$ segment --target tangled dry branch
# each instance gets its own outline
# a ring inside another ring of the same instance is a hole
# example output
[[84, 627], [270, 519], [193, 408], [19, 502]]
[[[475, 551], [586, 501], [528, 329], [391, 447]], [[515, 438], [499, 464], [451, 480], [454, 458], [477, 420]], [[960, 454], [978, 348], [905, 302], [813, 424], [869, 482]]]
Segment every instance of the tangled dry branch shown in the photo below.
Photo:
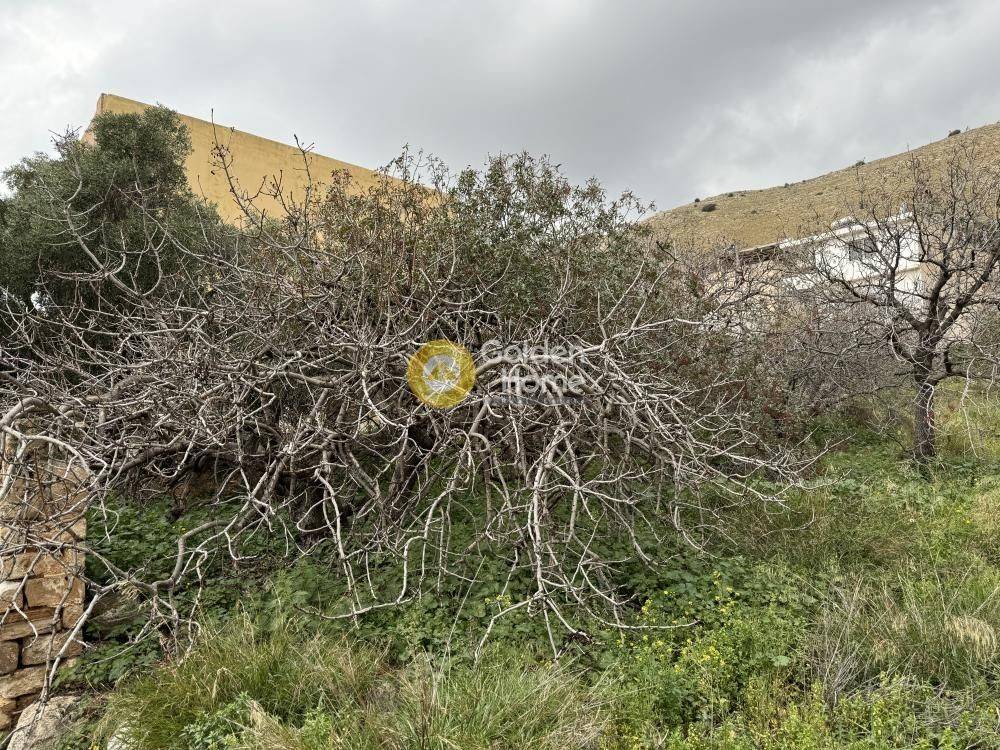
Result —
[[[485, 172], [449, 176], [432, 163], [418, 183], [413, 159], [400, 159], [375, 188], [362, 192], [343, 175], [293, 201], [275, 183], [260, 188], [284, 199], [285, 216], [268, 217], [233, 183], [246, 217], [239, 230], [206, 221], [197, 243], [173, 236], [163, 214], [134, 199], [147, 239], [137, 246], [54, 192], [46, 209], [55, 242], [71, 244], [91, 262], [87, 273], [54, 273], [60, 293], [41, 285], [31, 306], [7, 298], [0, 378], [0, 430], [11, 477], [28, 470], [24, 455], [49, 456], [78, 471], [93, 514], [116, 492], [136, 500], [197, 480], [212, 489], [202, 501], [219, 505], [217, 517], [177, 538], [169, 574], [153, 579], [99, 557], [110, 583], [92, 589], [97, 597], [125, 587], [141, 592], [161, 618], [182, 620], [173, 595], [216, 549], [240, 560], [248, 538], [281, 535], [293, 556], [321, 549], [344, 584], [345, 599], [326, 616], [349, 617], [431, 593], [449, 576], [471, 583], [483, 558], [503, 561], [510, 598], [496, 616], [527, 607], [557, 630], [580, 631], [580, 613], [618, 622], [629, 600], [614, 575], [622, 563], [660, 561], [659, 539], [672, 528], [696, 541], [723, 505], [771, 502], [804, 466], [794, 451], [766, 442], [740, 360], [742, 311], [758, 290], [745, 280], [704, 284], [631, 219], [638, 206], [627, 196], [610, 203], [595, 184], [573, 189], [550, 165], [523, 156], [497, 159]], [[475, 386], [452, 408], [435, 409], [416, 399], [407, 382], [408, 360], [423, 343], [441, 338], [461, 343], [476, 361]], [[231, 157], [219, 149], [220, 169], [228, 169]], [[23, 502], [3, 487], [7, 504]]]

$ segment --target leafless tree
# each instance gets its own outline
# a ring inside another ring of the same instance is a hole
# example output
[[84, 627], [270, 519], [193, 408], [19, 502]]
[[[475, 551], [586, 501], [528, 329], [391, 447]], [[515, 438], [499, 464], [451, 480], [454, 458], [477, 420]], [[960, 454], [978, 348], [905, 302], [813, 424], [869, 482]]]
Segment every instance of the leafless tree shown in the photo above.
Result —
[[[619, 624], [630, 599], [616, 588], [615, 567], [628, 561], [659, 562], [658, 541], [670, 527], [697, 541], [721, 506], [774, 501], [805, 465], [795, 450], [763, 440], [739, 364], [737, 311], [756, 292], [744, 283], [702, 285], [694, 295], [691, 275], [652, 241], [635, 218], [643, 208], [628, 195], [610, 202], [596, 183], [573, 188], [549, 163], [521, 156], [495, 158], [484, 171], [450, 175], [438, 164], [405, 155], [368, 191], [338, 173], [294, 197], [276, 181], [248, 190], [232, 182], [245, 219], [239, 229], [207, 223], [198, 243], [184, 242], [164, 231], [162, 216], [135, 203], [151, 230], [144, 246], [114, 246], [114, 238], [55, 196], [46, 210], [57, 241], [74, 244], [93, 266], [89, 272], [60, 275], [76, 292], [58, 296], [41, 287], [34, 309], [9, 303], [2, 313], [11, 335], [1, 346], [0, 432], [12, 451], [41, 446], [81, 469], [92, 508], [99, 508], [114, 491], [136, 498], [182, 484], [195, 475], [210, 476], [218, 517], [179, 536], [170, 573], [153, 581], [102, 559], [112, 578], [96, 595], [126, 586], [147, 596], [153, 611], [179, 622], [174, 593], [218, 547], [240, 559], [243, 542], [257, 534], [283, 535], [292, 554], [310, 554], [322, 540], [348, 593], [331, 617], [352, 617], [434, 592], [447, 577], [472, 584], [482, 559], [501, 560], [507, 570], [493, 620], [520, 609], [544, 618], [556, 649], [558, 631], [580, 632], [583, 612]], [[465, 346], [475, 362], [475, 384], [465, 398], [445, 409], [418, 400], [406, 380], [410, 358], [428, 341], [445, 339]], [[140, 290], [117, 258], [143, 256], [145, 266], [167, 252], [183, 259]], [[256, 207], [263, 193], [285, 206], [273, 217]], [[396, 571], [391, 586], [372, 572], [387, 566]], [[229, 171], [232, 156], [220, 147], [218, 168]]]
[[975, 145], [954, 147], [945, 158], [932, 162], [912, 157], [904, 174], [891, 174], [880, 183], [859, 181], [856, 198], [844, 207], [844, 219], [834, 223], [829, 230], [781, 247], [785, 270], [785, 290], [803, 303], [802, 325], [816, 332], [817, 349], [827, 356], [868, 366], [875, 361], [885, 364], [885, 381], [871, 386], [904, 385], [913, 389], [914, 458], [922, 464], [935, 455], [934, 394], [939, 385], [948, 378], [962, 378], [972, 381], [992, 381], [1000, 348], [996, 315], [1000, 298], [997, 280], [1000, 252], [1000, 169], [979, 155]]

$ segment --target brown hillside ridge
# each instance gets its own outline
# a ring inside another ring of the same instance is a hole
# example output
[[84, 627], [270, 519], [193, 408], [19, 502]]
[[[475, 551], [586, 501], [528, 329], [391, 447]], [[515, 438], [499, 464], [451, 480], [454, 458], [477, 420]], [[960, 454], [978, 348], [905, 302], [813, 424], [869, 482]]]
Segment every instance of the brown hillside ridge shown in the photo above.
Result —
[[651, 224], [670, 233], [676, 242], [695, 247], [732, 246], [741, 249], [760, 247], [788, 239], [812, 235], [818, 228], [844, 217], [845, 207], [855, 198], [860, 181], [878, 181], [905, 175], [910, 157], [915, 155], [927, 164], [943, 163], [956, 145], [975, 145], [976, 151], [985, 158], [1000, 162], [1000, 122], [966, 131], [900, 154], [853, 166], [793, 184], [758, 190], [736, 190], [658, 213], [648, 219]]
[[[300, 201], [308, 181], [301, 152], [295, 147], [187, 115], [179, 114], [180, 121], [188, 128], [192, 149], [186, 163], [189, 184], [196, 194], [217, 205], [221, 217], [231, 221], [241, 218], [242, 214], [230, 192], [230, 187], [225, 172], [213, 164], [213, 150], [217, 142], [228, 149], [233, 159], [230, 169], [242, 191], [254, 195], [264, 181], [273, 177], [280, 178], [284, 195]], [[347, 170], [358, 188], [365, 189], [377, 183], [378, 175], [373, 170], [314, 153], [309, 153], [309, 168], [314, 184], [323, 185], [334, 171]], [[95, 115], [106, 113], [139, 113], [152, 105], [104, 92], [99, 98]], [[254, 201], [255, 206], [271, 215], [284, 214], [277, 200], [266, 196], [257, 196]], [[91, 138], [89, 132], [84, 135], [85, 141]]]

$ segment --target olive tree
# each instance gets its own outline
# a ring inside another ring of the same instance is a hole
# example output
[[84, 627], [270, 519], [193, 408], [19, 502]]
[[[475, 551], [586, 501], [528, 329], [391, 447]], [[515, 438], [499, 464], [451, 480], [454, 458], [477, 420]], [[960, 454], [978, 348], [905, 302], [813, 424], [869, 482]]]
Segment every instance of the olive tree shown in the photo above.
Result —
[[[33, 297], [37, 302], [42, 283], [50, 300], [82, 291], [82, 275], [102, 273], [109, 268], [139, 291], [151, 289], [161, 273], [178, 261], [167, 238], [175, 234], [191, 241], [193, 233], [216, 222], [213, 209], [197, 199], [187, 185], [184, 161], [191, 148], [188, 134], [174, 112], [157, 106], [136, 114], [107, 113], [96, 116], [84, 141], [71, 132], [54, 140], [54, 155], [36, 154], [7, 169], [2, 176], [10, 195], [0, 199], [0, 286], [7, 297], [30, 306]], [[73, 278], [60, 279], [60, 274], [76, 274]], [[158, 252], [149, 252], [151, 242]]]

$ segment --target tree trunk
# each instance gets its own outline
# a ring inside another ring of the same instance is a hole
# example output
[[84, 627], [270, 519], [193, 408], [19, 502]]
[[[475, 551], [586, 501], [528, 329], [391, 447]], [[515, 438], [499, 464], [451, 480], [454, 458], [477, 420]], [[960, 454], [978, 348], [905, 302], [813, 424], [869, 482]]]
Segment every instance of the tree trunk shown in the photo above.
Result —
[[919, 464], [926, 464], [935, 454], [935, 431], [933, 407], [934, 385], [926, 379], [917, 380], [917, 392], [914, 404], [914, 438], [913, 457]]

